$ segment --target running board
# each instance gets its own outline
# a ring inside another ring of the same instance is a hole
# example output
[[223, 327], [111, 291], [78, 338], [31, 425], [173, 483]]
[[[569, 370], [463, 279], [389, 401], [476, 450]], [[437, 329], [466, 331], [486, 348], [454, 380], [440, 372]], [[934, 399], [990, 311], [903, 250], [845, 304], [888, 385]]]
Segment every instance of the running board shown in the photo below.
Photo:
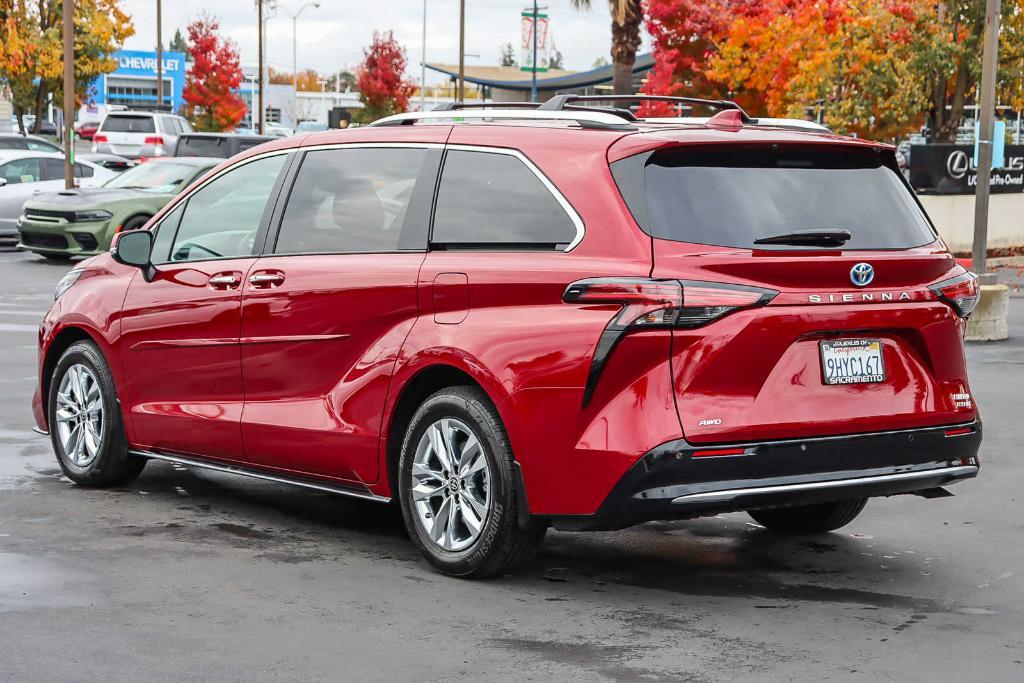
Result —
[[148, 459], [159, 460], [176, 464], [278, 483], [287, 484], [350, 497], [377, 502], [388, 503], [392, 499], [366, 492], [322, 482], [299, 478], [292, 478], [277, 474], [270, 474], [233, 465], [222, 464], [142, 450], [130, 450], [131, 455]]

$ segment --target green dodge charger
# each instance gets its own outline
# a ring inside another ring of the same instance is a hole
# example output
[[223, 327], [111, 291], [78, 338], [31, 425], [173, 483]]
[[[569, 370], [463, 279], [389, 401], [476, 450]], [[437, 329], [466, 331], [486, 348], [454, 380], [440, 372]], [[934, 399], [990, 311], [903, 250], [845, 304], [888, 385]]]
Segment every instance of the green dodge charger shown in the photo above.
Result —
[[77, 189], [38, 195], [25, 203], [18, 225], [20, 236], [19, 248], [31, 251], [50, 259], [62, 260], [77, 256], [90, 256], [108, 250], [114, 234], [143, 227], [147, 221], [177, 194], [224, 160], [217, 158], [191, 157], [169, 157], [149, 161], [126, 171], [97, 188]]

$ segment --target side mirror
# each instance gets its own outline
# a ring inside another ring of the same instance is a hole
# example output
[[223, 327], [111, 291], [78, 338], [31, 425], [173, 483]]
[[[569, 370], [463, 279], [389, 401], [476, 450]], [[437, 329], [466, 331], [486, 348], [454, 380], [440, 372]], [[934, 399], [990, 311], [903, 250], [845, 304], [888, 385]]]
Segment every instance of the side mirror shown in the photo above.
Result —
[[0, 177], [0, 187], [2, 187], [8, 184], [8, 180], [4, 177]]
[[118, 233], [115, 237], [111, 249], [112, 256], [118, 262], [126, 265], [144, 268], [149, 266], [151, 257], [153, 234], [148, 230], [134, 230], [126, 232]]

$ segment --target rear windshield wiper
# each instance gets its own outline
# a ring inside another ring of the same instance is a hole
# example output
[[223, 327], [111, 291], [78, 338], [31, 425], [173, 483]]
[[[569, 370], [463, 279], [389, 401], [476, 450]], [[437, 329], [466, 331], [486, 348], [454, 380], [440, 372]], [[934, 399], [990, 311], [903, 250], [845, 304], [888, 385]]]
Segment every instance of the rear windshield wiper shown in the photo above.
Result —
[[813, 229], [811, 230], [798, 230], [783, 234], [759, 238], [753, 241], [755, 245], [770, 245], [774, 244], [800, 246], [804, 245], [813, 246], [841, 246], [852, 238], [851, 232], [844, 229]]

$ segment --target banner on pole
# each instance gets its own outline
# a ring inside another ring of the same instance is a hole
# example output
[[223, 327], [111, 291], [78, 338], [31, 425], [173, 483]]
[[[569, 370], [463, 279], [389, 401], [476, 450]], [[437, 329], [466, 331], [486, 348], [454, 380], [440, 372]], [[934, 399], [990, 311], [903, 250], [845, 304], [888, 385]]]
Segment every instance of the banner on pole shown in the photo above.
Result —
[[549, 68], [551, 51], [550, 24], [548, 15], [544, 12], [537, 11], [536, 32], [537, 67], [535, 69], [533, 63], [534, 39], [534, 20], [533, 7], [522, 10], [521, 17], [521, 50], [519, 63], [521, 71], [531, 71], [546, 72]]

